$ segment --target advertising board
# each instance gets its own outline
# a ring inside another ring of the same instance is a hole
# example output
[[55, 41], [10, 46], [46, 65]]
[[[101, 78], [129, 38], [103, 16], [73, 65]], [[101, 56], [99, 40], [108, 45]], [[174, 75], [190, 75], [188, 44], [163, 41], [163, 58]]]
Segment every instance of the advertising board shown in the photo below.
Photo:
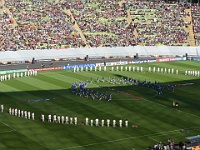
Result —
[[20, 72], [26, 72], [28, 70], [26, 69], [19, 69], [17, 70], [10, 70], [0, 71], [0, 74], [8, 74]]
[[177, 57], [173, 58], [160, 58], [156, 59], [156, 62], [166, 62], [173, 61], [186, 60], [186, 57]]
[[51, 67], [49, 68], [43, 68], [33, 69], [29, 69], [29, 70], [42, 71], [56, 70], [62, 70], [62, 67]]

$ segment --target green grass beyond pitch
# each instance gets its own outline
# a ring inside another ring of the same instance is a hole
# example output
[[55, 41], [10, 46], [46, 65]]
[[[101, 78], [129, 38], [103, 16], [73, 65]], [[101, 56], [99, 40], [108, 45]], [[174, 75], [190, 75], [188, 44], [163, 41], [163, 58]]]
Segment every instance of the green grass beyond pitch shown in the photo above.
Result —
[[[161, 141], [167, 144], [167, 139], [171, 137], [177, 144], [181, 141], [185, 141], [185, 137], [200, 134], [200, 81], [200, 77], [188, 76], [184, 75], [185, 70], [200, 70], [200, 63], [196, 62], [182, 61], [177, 62], [137, 64], [131, 66], [144, 66], [144, 72], [114, 71], [112, 73], [108, 67], [106, 72], [92, 71], [74, 73], [66, 70], [58, 71], [39, 72], [37, 76], [19, 78], [14, 80], [6, 81], [0, 83], [0, 104], [4, 104], [5, 109], [4, 113], [0, 113], [0, 150], [7, 150], [18, 149], [33, 150], [64, 150], [73, 149], [82, 150], [86, 149], [95, 150], [129, 150], [134, 149], [139, 150], [143, 150], [157, 142]], [[175, 92], [168, 91], [166, 87], [161, 95], [157, 95], [156, 91], [146, 86], [137, 85], [116, 85], [105, 82], [98, 82], [89, 83], [88, 87], [100, 93], [108, 92], [107, 94], [113, 93], [113, 100], [109, 102], [102, 100], [101, 101], [89, 99], [72, 94], [70, 89], [72, 84], [76, 81], [83, 81], [90, 80], [91, 76], [95, 81], [98, 77], [101, 79], [103, 75], [106, 81], [108, 77], [120, 78], [122, 76], [143, 80], [150, 80], [172, 85], [179, 83], [195, 83], [192, 85], [175, 87]], [[48, 114], [54, 114], [68, 116], [78, 116], [78, 122], [85, 121], [85, 117], [89, 117], [89, 119], [111, 119], [111, 124], [113, 119], [119, 120], [120, 118], [129, 120], [129, 128], [123, 127], [124, 128], [114, 127], [102, 127], [59, 124], [47, 122], [43, 123], [38, 119], [43, 112], [46, 119]], [[35, 120], [28, 120], [7, 114], [9, 107], [26, 110], [31, 112], [35, 112]], [[154, 67], [179, 69], [179, 75], [158, 73], [150, 73], [147, 71], [149, 66]], [[49, 101], [42, 101], [34, 103], [28, 102], [28, 100], [37, 100], [43, 98], [55, 98], [55, 100]], [[180, 108], [178, 111], [171, 108], [173, 100], [179, 102]], [[116, 90], [126, 92], [138, 97], [126, 96], [116, 92]], [[137, 129], [131, 128], [131, 125], [138, 125]], [[180, 132], [181, 128], [187, 130], [187, 132]]]

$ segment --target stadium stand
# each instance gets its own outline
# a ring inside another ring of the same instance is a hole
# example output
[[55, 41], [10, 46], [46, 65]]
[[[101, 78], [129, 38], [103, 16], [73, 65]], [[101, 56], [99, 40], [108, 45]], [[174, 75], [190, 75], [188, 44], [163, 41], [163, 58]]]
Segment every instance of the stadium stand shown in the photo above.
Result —
[[137, 2], [133, 1], [129, 1], [127, 5], [129, 6], [131, 15], [134, 23], [137, 27], [137, 31], [139, 35], [139, 40], [138, 42], [145, 46], [157, 46], [161, 45], [178, 46], [189, 46], [188, 38], [188, 34], [185, 30], [185, 26], [184, 21], [182, 18], [186, 15], [185, 12], [185, 7], [179, 4], [168, 4], [162, 1], [158, 2], [139, 1]]
[[190, 46], [195, 46], [196, 41], [195, 43], [195, 41], [193, 27], [192, 18], [191, 13], [192, 15], [191, 11], [192, 10], [187, 8], [185, 11], [186, 11], [186, 15], [183, 19], [185, 23], [185, 27], [187, 27], [185, 29], [188, 34], [189, 32], [188, 39]]
[[4, 41], [1, 49], [7, 51], [5, 50], [34, 49], [45, 49], [58, 48], [81, 47], [85, 45], [85, 44], [81, 39], [79, 35], [72, 25], [73, 23], [70, 16], [65, 13], [59, 9], [61, 5], [48, 1], [26, 1], [24, 2], [19, 0], [15, 1], [10, 0], [6, 0], [4, 5], [10, 10], [11, 14], [16, 21], [17, 22], [17, 26], [13, 28], [6, 28], [3, 33]]
[[76, 3], [73, 3], [71, 7], [72, 14], [73, 14], [89, 44], [92, 47], [109, 47], [126, 46], [135, 45], [136, 43], [135, 37], [131, 29], [126, 27], [128, 27], [128, 23], [126, 17], [126, 13], [119, 4], [119, 1], [101, 1], [91, 0], [84, 3], [80, 1], [76, 1]]
[[192, 5], [194, 6], [191, 6], [192, 18], [194, 26], [194, 31], [196, 43], [196, 45], [200, 45], [200, 25], [199, 27], [200, 21], [200, 6], [196, 5]]
[[138, 45], [143, 46], [196, 46], [200, 45], [200, 30], [199, 26], [200, 20], [200, 10], [198, 5], [192, 5], [188, 3], [176, 3], [170, 4], [163, 1], [146, 1], [132, 0], [128, 1], [120, 0], [109, 1], [101, 0], [75, 0], [68, 1], [64, 0], [60, 1], [50, 0], [39, 1], [35, 0], [15, 0], [1, 0], [0, 5], [0, 24], [1, 28], [0, 33], [1, 42], [0, 49], [2, 51], [7, 51], [45, 49], [63, 49], [70, 48], [93, 47], [125, 47]]

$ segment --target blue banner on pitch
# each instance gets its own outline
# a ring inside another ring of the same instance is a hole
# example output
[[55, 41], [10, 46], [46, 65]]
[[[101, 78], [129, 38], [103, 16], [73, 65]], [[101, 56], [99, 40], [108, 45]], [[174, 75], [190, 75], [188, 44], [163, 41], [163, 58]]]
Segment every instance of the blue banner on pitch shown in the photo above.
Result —
[[97, 65], [95, 64], [77, 64], [79, 65], [67, 66], [63, 66], [62, 69], [65, 70], [74, 69], [75, 67], [78, 68], [84, 68], [89, 67], [87, 68], [91, 67], [95, 67]]

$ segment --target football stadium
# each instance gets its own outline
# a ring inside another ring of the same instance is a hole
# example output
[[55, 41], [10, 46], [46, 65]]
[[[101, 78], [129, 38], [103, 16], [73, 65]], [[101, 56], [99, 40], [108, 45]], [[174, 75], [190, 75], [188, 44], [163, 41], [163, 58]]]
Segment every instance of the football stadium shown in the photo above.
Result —
[[0, 44], [0, 150], [122, 150], [200, 150], [200, 1], [173, 0], [160, 1], [154, 0], [45, 0], [0, 0], [0, 7]]

